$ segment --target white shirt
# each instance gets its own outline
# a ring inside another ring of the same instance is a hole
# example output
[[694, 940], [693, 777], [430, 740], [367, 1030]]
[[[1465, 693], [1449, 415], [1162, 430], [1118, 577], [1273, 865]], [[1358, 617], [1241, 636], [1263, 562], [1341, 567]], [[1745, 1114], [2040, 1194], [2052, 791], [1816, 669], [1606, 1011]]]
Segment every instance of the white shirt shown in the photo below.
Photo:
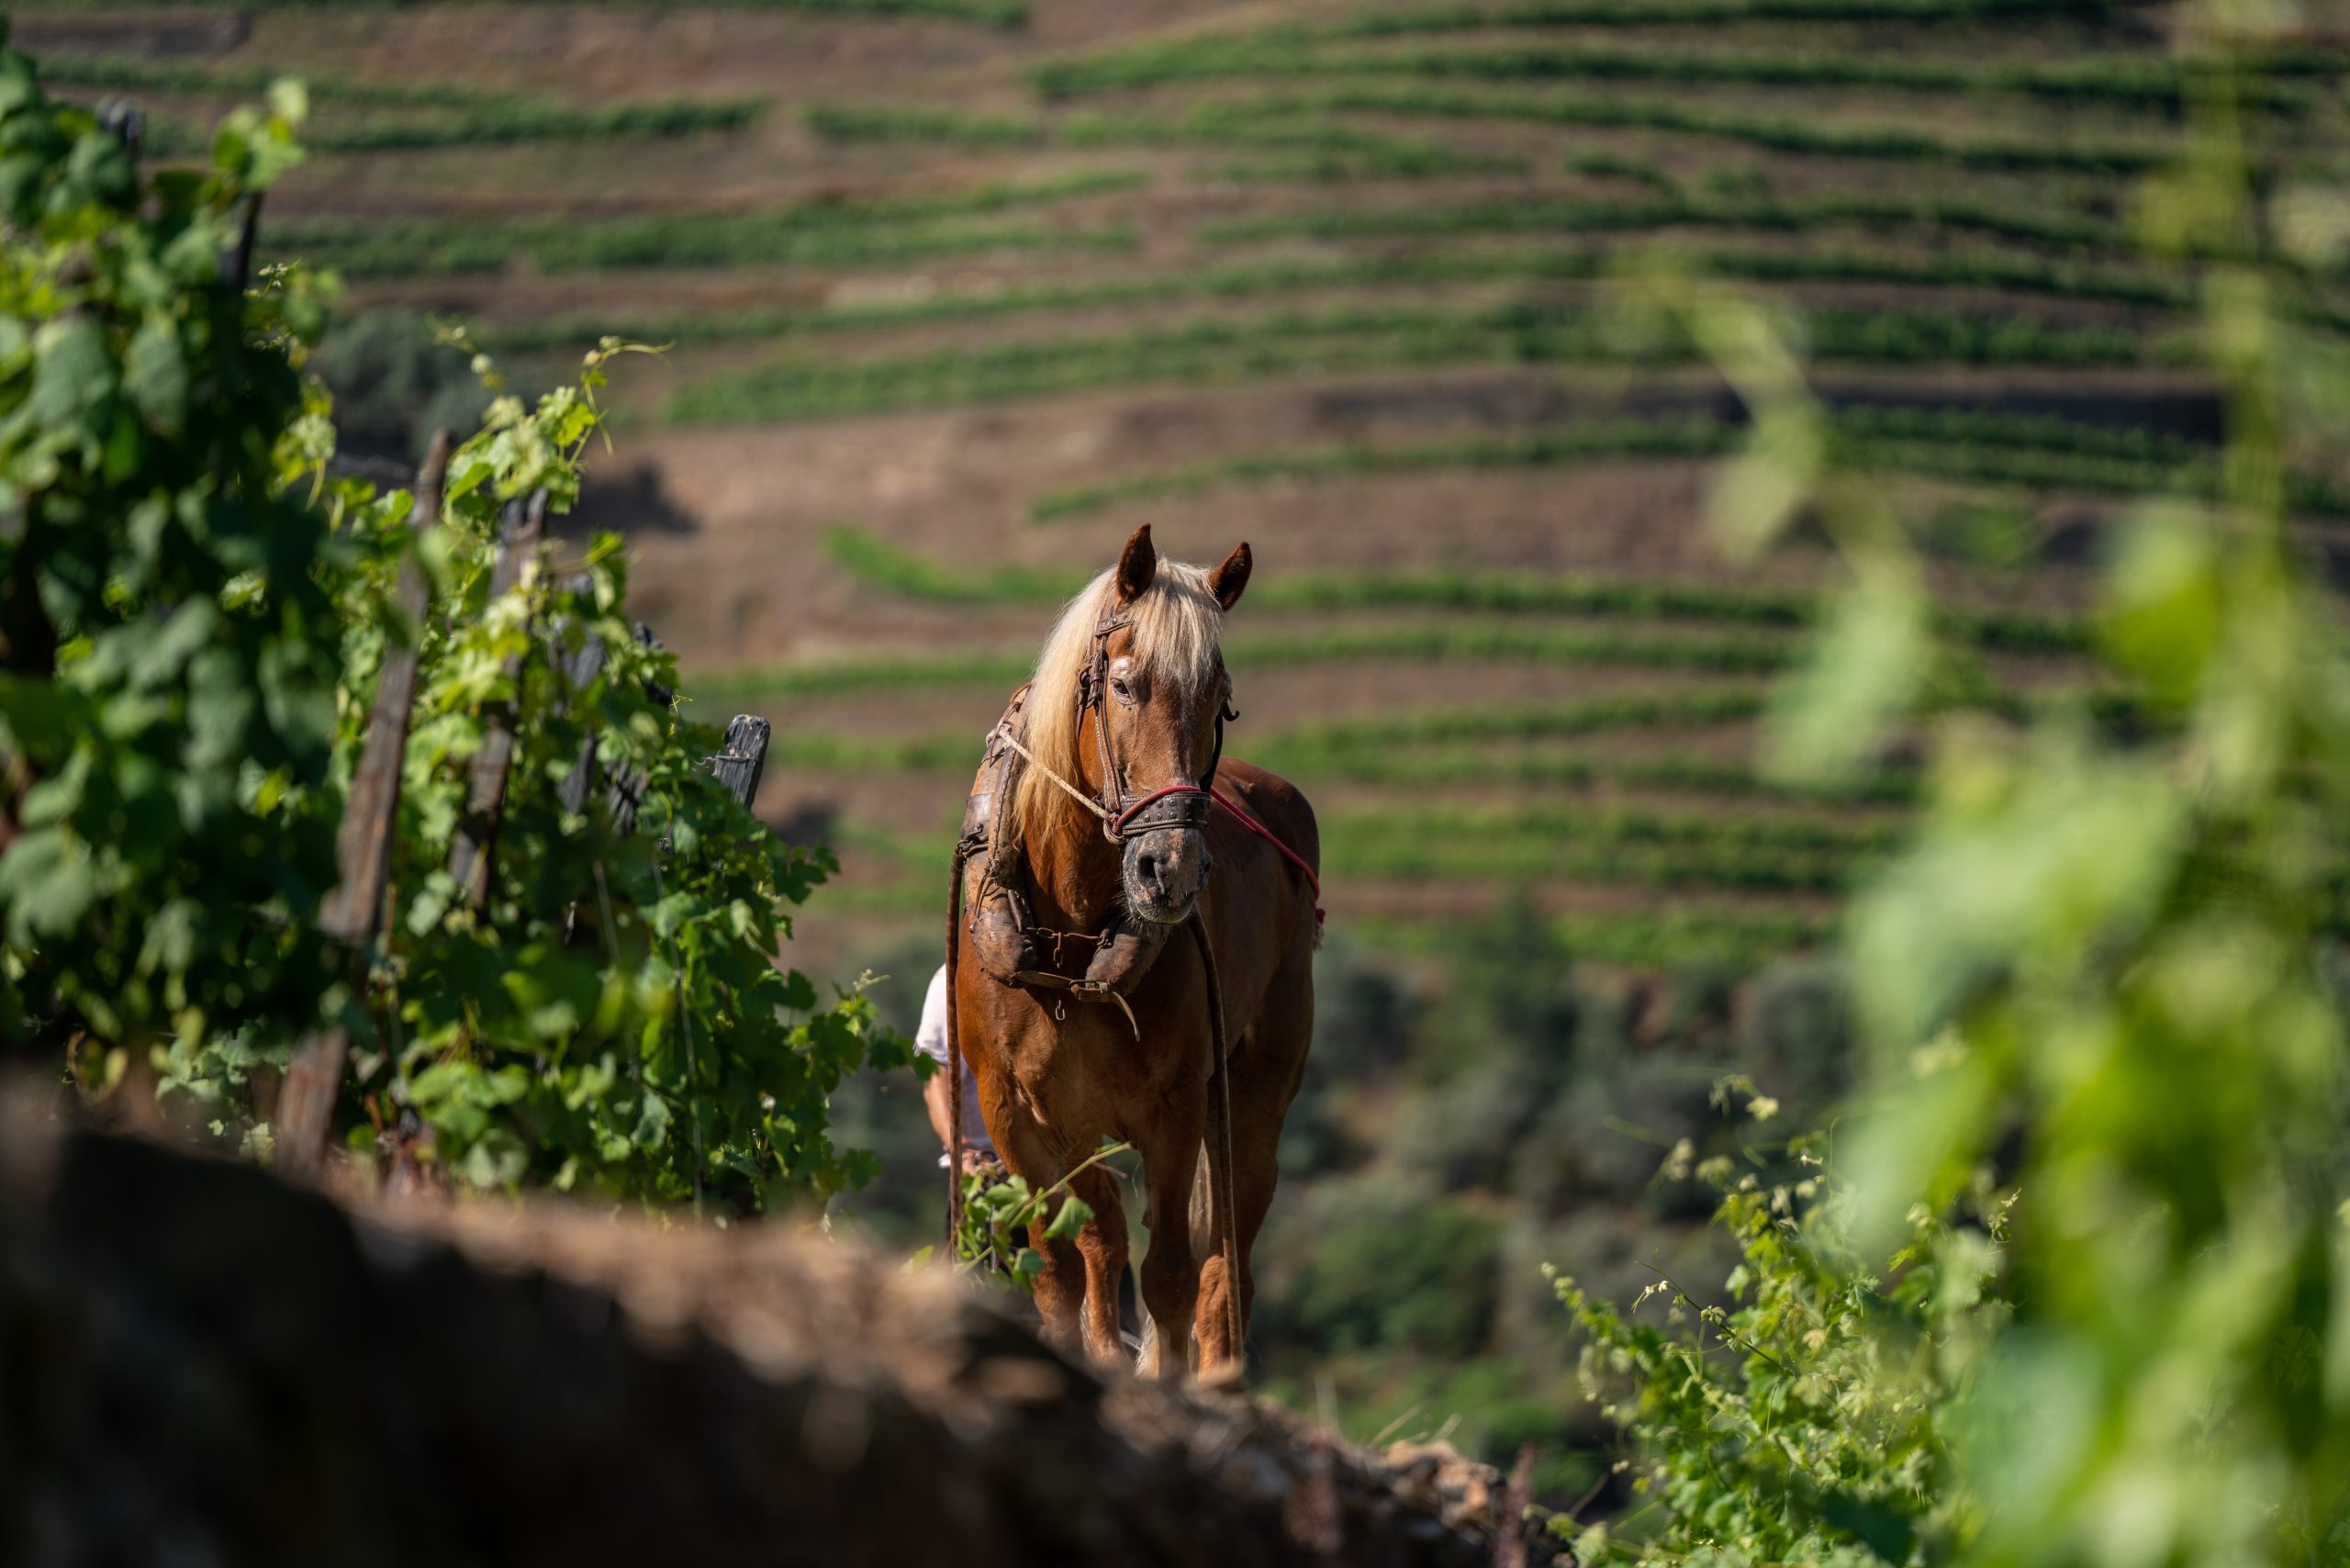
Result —
[[[944, 1067], [948, 1061], [946, 1008], [946, 970], [941, 965], [930, 981], [915, 1038], [916, 1049]], [[965, 1145], [992, 1157], [997, 1152], [979, 1112], [975, 1081], [967, 1063], [962, 1066], [962, 1102]], [[949, 1161], [943, 1152], [939, 1163], [944, 1166]]]

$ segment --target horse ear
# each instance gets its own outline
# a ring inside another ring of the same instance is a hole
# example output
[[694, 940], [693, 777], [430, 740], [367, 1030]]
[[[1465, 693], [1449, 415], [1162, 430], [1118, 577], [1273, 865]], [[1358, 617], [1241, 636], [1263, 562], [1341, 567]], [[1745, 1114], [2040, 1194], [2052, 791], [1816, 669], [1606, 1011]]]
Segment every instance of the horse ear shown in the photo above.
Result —
[[1147, 590], [1155, 578], [1158, 564], [1158, 554], [1152, 542], [1150, 526], [1146, 523], [1136, 529], [1126, 543], [1117, 566], [1114, 588], [1114, 602], [1121, 606], [1131, 603]]
[[1240, 599], [1251, 575], [1252, 558], [1249, 545], [1244, 541], [1210, 574], [1209, 587], [1222, 608], [1228, 612]]

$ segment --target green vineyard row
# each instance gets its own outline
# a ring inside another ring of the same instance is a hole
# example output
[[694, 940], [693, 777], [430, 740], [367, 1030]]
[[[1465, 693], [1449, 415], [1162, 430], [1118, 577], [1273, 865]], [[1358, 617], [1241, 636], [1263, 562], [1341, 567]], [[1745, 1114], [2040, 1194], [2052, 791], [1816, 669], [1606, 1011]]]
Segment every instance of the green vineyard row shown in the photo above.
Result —
[[[1916, 798], [1917, 779], [1909, 771], [1887, 770], [1837, 783], [1792, 785], [1767, 778], [1750, 766], [1705, 754], [1676, 751], [1624, 756], [1564, 754], [1530, 745], [1549, 738], [1743, 721], [1762, 711], [1757, 692], [1707, 692], [1591, 699], [1542, 710], [1504, 711], [1485, 715], [1496, 731], [1514, 726], [1518, 733], [1492, 736], [1393, 737], [1394, 724], [1368, 722], [1293, 728], [1259, 735], [1243, 724], [1231, 734], [1231, 752], [1289, 777], [1397, 787], [1465, 785], [1581, 790], [1595, 785], [1804, 801], [1904, 805]], [[781, 737], [769, 751], [770, 767], [827, 773], [964, 775], [974, 767], [976, 753], [972, 736], [957, 732], [893, 739], [848, 738], [826, 733]]]
[[1803, 197], [1752, 196], [1731, 197], [1686, 193], [1634, 200], [1591, 198], [1484, 200], [1450, 207], [1350, 207], [1266, 215], [1203, 227], [1200, 238], [1208, 244], [1229, 244], [1274, 239], [1429, 238], [1472, 234], [1632, 232], [1673, 228], [1753, 230], [1806, 235], [1829, 228], [1850, 225], [1925, 230], [1953, 230], [2070, 250], [2095, 248], [2123, 255], [2132, 250], [2126, 230], [2115, 219], [2059, 206], [1986, 201], [1966, 196], [1836, 192]]
[[2117, 13], [2117, 0], [1509, 0], [1498, 5], [1458, 5], [1389, 8], [1342, 20], [1319, 30], [1326, 37], [1363, 37], [1496, 28], [1707, 26], [1751, 21], [1860, 22], [1941, 24], [1998, 23], [2003, 28], [2052, 18], [2102, 18]]
[[[1432, 610], [1698, 620], [1785, 628], [1807, 624], [1816, 612], [1817, 596], [1802, 592], [1684, 581], [1648, 581], [1452, 568], [1292, 573], [1263, 585], [1255, 597], [1259, 608], [1277, 610]], [[827, 534], [827, 553], [858, 580], [896, 593], [942, 602], [1055, 605], [1081, 588], [1086, 574], [1008, 566], [983, 575], [946, 569], [923, 557], [896, 548], [867, 531], [841, 527]], [[2087, 630], [2073, 617], [2041, 612], [1951, 609], [1943, 613], [1954, 632], [1981, 646], [2010, 653], [2055, 654], [2077, 652], [2087, 645]]]
[[1439, 141], [1365, 129], [1322, 114], [1304, 113], [1279, 98], [1245, 103], [1215, 101], [1196, 105], [1178, 115], [1126, 111], [1076, 114], [1048, 122], [1032, 116], [980, 115], [896, 106], [811, 105], [801, 112], [811, 129], [836, 140], [901, 140], [980, 147], [1157, 147], [1173, 144], [1268, 150], [1354, 160], [1364, 173], [1417, 174], [1523, 168], [1525, 161], [1465, 155]]
[[[1281, 375], [1371, 371], [1450, 364], [1683, 364], [1695, 357], [1687, 343], [1666, 332], [1646, 342], [1625, 339], [1608, 315], [1583, 306], [1521, 303], [1494, 306], [1404, 306], [1283, 312], [1246, 320], [1203, 319], [1178, 325], [841, 361], [799, 357], [686, 382], [664, 404], [663, 416], [673, 423], [743, 423], [989, 402], [1149, 382], [1217, 384]], [[1809, 315], [1810, 344], [1815, 359], [1874, 364], [2121, 366], [2145, 361], [2153, 346], [2132, 330], [2102, 326], [2063, 327], [2023, 317], [1995, 318], [1922, 309], [1823, 309]]]
[[[1833, 936], [1835, 918], [1779, 902], [1746, 898], [1734, 904], [1674, 895], [1642, 899], [1641, 912], [1555, 917], [1550, 922], [1562, 948], [1580, 960], [1663, 970], [1691, 964], [1720, 964], [1741, 971], [1791, 951], [1816, 946]], [[845, 913], [901, 917], [935, 913], [939, 894], [932, 878], [908, 878], [883, 883], [866, 882], [828, 890], [827, 908]], [[1350, 941], [1382, 954], [1411, 955], [1433, 951], [1444, 940], [1445, 924], [1333, 914], [1330, 923], [1333, 941]]]
[[1906, 123], [1841, 123], [1718, 107], [1684, 99], [1368, 83], [1285, 95], [1279, 100], [1289, 111], [1314, 114], [1376, 114], [1672, 132], [1727, 140], [1801, 155], [1942, 163], [1973, 169], [2063, 171], [2103, 174], [2143, 173], [2175, 162], [2180, 150], [2166, 138], [2055, 138], [2001, 134], [1936, 134]]
[[960, 193], [801, 204], [761, 212], [679, 212], [595, 218], [559, 215], [488, 218], [466, 216], [290, 217], [264, 230], [268, 247], [360, 275], [411, 275], [500, 270], [520, 258], [546, 272], [615, 267], [822, 264], [886, 262], [1003, 247], [1032, 249], [1125, 248], [1133, 236], [1126, 226], [1064, 227], [984, 221], [992, 215], [1132, 187], [1141, 176], [1113, 170], [977, 188]]
[[[1691, 964], [1719, 964], [1742, 971], [1790, 951], [1820, 946], [1834, 936], [1836, 919], [1799, 909], [1669, 903], [1663, 910], [1553, 917], [1549, 924], [1559, 947], [1579, 960], [1647, 969], [1671, 969]], [[1380, 952], [1406, 954], [1432, 951], [1444, 937], [1441, 924], [1371, 918], [1342, 923], [1339, 930]]]
[[[1574, 738], [1617, 730], [1673, 726], [1703, 726], [1751, 719], [1762, 710], [1763, 695], [1756, 687], [1667, 692], [1619, 694], [1555, 703], [1468, 707], [1299, 726], [1248, 740], [1249, 755], [1272, 750], [1337, 754], [1374, 750], [1410, 751], [1452, 744]], [[971, 736], [959, 734], [891, 739], [854, 738], [826, 730], [777, 735], [768, 753], [777, 765], [822, 770], [890, 773], [968, 770], [978, 757]], [[1249, 734], [1247, 729], [1235, 729], [1236, 741]]]
[[[496, 90], [423, 81], [370, 82], [315, 72], [106, 55], [60, 54], [44, 62], [39, 74], [51, 85], [211, 96], [258, 96], [282, 77], [297, 76], [313, 103], [328, 106], [329, 112], [306, 129], [306, 144], [322, 151], [372, 151], [539, 140], [629, 137], [667, 137], [744, 129], [766, 112], [767, 103], [756, 98], [646, 100], [580, 107]], [[207, 147], [209, 135], [169, 118], [151, 118], [145, 140], [151, 150], [169, 154]], [[414, 114], [352, 118], [340, 112], [345, 106], [420, 111]]]
[[[944, 291], [904, 300], [791, 308], [751, 306], [671, 313], [631, 322], [608, 316], [545, 318], [491, 325], [476, 335], [487, 345], [524, 351], [588, 345], [609, 333], [674, 344], [767, 340], [807, 333], [885, 329], [933, 322], [1187, 300], [1219, 300], [1352, 288], [1416, 287], [1446, 283], [1567, 283], [1603, 279], [1623, 267], [1622, 258], [1599, 249], [1469, 252], [1414, 255], [1225, 263], [1175, 272], [1060, 284]], [[1948, 252], [1911, 254], [1827, 248], [1799, 252], [1675, 247], [1675, 263], [1701, 274], [1773, 282], [1874, 282], [1928, 287], [1982, 288], [2139, 306], [2179, 308], [2190, 303], [2184, 288], [2149, 272], [1996, 252]]]
[[[1645, 46], [1591, 45], [1326, 52], [1303, 37], [1272, 30], [1239, 37], [1180, 39], [1046, 63], [1031, 72], [1031, 82], [1044, 96], [1058, 99], [1175, 84], [1234, 79], [1400, 76], [1508, 81], [1575, 79], [1807, 87], [1872, 87], [1926, 92], [2011, 93], [2062, 99], [2097, 101], [2169, 114], [2181, 107], [2188, 84], [2177, 61], [2158, 54], [2107, 55], [2029, 62], [1806, 50], [1692, 51]], [[2261, 108], [2304, 113], [2315, 96], [2306, 86], [2263, 80], [2248, 84]]]
[[[2211, 451], [2187, 441], [2040, 416], [2010, 416], [1959, 410], [1854, 408], [1830, 416], [1838, 458], [1857, 468], [2038, 489], [2076, 489], [2121, 495], [2177, 495], [2206, 499], [2217, 494], [2222, 478]], [[1387, 447], [1361, 444], [1239, 454], [1184, 467], [1049, 491], [1032, 503], [1031, 516], [1039, 522], [1082, 517], [1131, 502], [1195, 495], [1217, 487], [1281, 480], [1331, 479], [1367, 474], [1547, 465], [1615, 457], [1702, 457], [1734, 451], [1748, 432], [1742, 425], [1695, 419], [1586, 421], [1561, 429]], [[2303, 512], [2330, 516], [2350, 515], [2350, 493], [2321, 476], [2300, 476], [2295, 479], [2294, 505]]]
[[[1028, 0], [694, 0], [696, 5], [722, 9], [802, 11], [878, 18], [935, 17], [1004, 28], [1023, 27], [1029, 18]], [[185, 0], [195, 6], [244, 10], [322, 8], [357, 10], [391, 8], [419, 4], [470, 4], [473, 0]], [[150, 0], [43, 0], [43, 9], [62, 10], [153, 9]], [[676, 0], [599, 0], [604, 4], [647, 9], [674, 9]], [[565, 6], [574, 0], [529, 0], [535, 5]]]
[[1283, 118], [1298, 122], [1300, 137], [1327, 138], [1347, 130], [1336, 116], [1369, 114], [1674, 132], [1748, 144], [1777, 151], [1862, 159], [1931, 162], [1986, 170], [2049, 170], [2106, 174], [2142, 173], [2177, 158], [2176, 146], [2152, 138], [2064, 140], [2002, 135], [1942, 135], [1898, 124], [1832, 124], [1673, 100], [1372, 82], [1207, 105], [1182, 118], [1129, 113], [1071, 115], [1050, 120], [1033, 115], [975, 115], [900, 106], [813, 106], [805, 113], [811, 130], [839, 140], [889, 140], [978, 146], [1067, 146], [1154, 145], [1179, 140], [1226, 145], [1265, 145]]
[[[1454, 878], [1509, 880], [1551, 879], [1673, 888], [1786, 893], [1827, 893], [1845, 888], [1858, 866], [1898, 842], [1898, 829], [1889, 823], [1846, 830], [1805, 820], [1706, 813], [1667, 813], [1643, 808], [1591, 810], [1548, 806], [1519, 811], [1369, 809], [1321, 813], [1321, 867], [1326, 879]], [[915, 868], [949, 864], [952, 835], [888, 834], [851, 821], [832, 828], [837, 845]]]
[[[1229, 645], [1232, 662], [1263, 670], [1382, 659], [1403, 662], [1521, 663], [1758, 674], [1784, 669], [1799, 651], [1785, 635], [1724, 634], [1505, 625], [1438, 625], [1236, 635]], [[981, 687], [1009, 691], [1028, 676], [1034, 650], [1011, 649], [915, 656], [897, 655], [697, 671], [696, 693], [714, 700], [835, 696], [877, 691]]]

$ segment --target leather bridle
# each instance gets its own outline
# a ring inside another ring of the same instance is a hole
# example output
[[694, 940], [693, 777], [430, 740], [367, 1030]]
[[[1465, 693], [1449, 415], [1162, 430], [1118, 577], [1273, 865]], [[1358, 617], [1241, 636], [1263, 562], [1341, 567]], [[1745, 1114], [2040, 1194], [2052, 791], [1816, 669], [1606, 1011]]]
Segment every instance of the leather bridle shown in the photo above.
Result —
[[[1131, 617], [1122, 610], [1105, 612], [1093, 633], [1093, 655], [1080, 677], [1077, 700], [1080, 727], [1089, 710], [1092, 713], [1102, 781], [1099, 813], [1106, 838], [1120, 844], [1140, 834], [1163, 831], [1203, 828], [1214, 810], [1213, 784], [1221, 760], [1226, 722], [1239, 718], [1227, 697], [1220, 696], [1212, 756], [1196, 782], [1169, 784], [1130, 798], [1112, 754], [1108, 733], [1109, 671], [1108, 641], [1116, 632], [1131, 624]], [[1220, 658], [1216, 675], [1224, 678]]]

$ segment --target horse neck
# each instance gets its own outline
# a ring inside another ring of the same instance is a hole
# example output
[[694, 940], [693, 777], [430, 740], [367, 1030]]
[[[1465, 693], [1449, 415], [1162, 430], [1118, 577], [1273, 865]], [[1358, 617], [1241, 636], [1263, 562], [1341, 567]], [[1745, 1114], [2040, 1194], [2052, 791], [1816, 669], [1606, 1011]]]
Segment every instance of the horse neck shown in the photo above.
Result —
[[[1119, 906], [1123, 877], [1123, 850], [1101, 831], [1096, 817], [1075, 807], [1053, 813], [1051, 822], [1026, 834], [1025, 848], [1041, 921], [1063, 930], [1093, 931], [1104, 927]], [[1077, 740], [1081, 761], [1073, 783], [1097, 800], [1102, 794], [1102, 781], [1094, 776], [1098, 743], [1093, 727], [1099, 719], [1090, 713], [1080, 716]]]

